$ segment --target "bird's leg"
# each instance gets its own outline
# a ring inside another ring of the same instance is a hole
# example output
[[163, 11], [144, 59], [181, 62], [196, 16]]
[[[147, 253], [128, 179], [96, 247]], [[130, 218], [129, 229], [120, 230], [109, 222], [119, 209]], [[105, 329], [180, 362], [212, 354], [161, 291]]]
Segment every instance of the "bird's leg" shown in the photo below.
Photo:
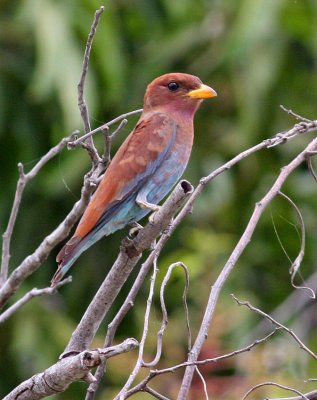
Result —
[[137, 196], [136, 202], [138, 205], [139, 206], [142, 208], [148, 209], [155, 212], [156, 210], [157, 212], [160, 208], [160, 206], [147, 202], [144, 198], [138, 198]]
[[154, 212], [151, 216], [150, 214], [149, 221], [152, 225], [154, 221], [153, 217], [156, 211], [157, 211], [162, 207], [151, 203], [149, 203], [146, 198], [146, 194], [141, 192], [139, 192], [136, 199], [136, 203], [137, 203], [139, 207], [143, 208], [148, 209]]
[[132, 227], [131, 228], [129, 231], [129, 237], [133, 238], [137, 236], [139, 232], [139, 231], [143, 229], [143, 226], [137, 222], [135, 221], [128, 224]]

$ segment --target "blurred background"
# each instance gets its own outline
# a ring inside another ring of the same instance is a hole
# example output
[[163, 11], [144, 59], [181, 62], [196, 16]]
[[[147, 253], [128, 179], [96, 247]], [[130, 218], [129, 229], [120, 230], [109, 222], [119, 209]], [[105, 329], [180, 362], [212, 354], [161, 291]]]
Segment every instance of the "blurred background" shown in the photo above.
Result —
[[[197, 186], [199, 179], [247, 148], [293, 125], [297, 121], [279, 108], [281, 104], [308, 118], [317, 119], [317, 1], [311, 0], [109, 0], [95, 36], [89, 68], [86, 95], [93, 128], [121, 114], [141, 107], [146, 86], [155, 76], [174, 71], [195, 74], [218, 92], [218, 97], [203, 104], [196, 116], [195, 143], [190, 163], [184, 176]], [[0, 210], [0, 229], [5, 230], [15, 191], [18, 162], [22, 162], [27, 172], [59, 139], [83, 127], [77, 105], [77, 84], [80, 77], [84, 48], [95, 10], [105, 2], [94, 0], [70, 2], [59, 0], [0, 0]], [[300, 248], [299, 225], [294, 211], [281, 197], [273, 202], [262, 217], [252, 240], [224, 287], [201, 358], [212, 357], [237, 349], [263, 336], [267, 331], [259, 316], [236, 305], [231, 298], [230, 292], [267, 312], [279, 311], [280, 321], [293, 328], [313, 351], [317, 351], [316, 335], [317, 325], [316, 303], [309, 299], [308, 292], [293, 290], [288, 270]], [[176, 231], [159, 259], [159, 284], [170, 263], [181, 260], [189, 267], [191, 280], [189, 296], [190, 316], [194, 338], [199, 327], [210, 288], [245, 228], [255, 203], [267, 192], [282, 167], [301, 151], [313, 136], [308, 134], [281, 146], [262, 151], [244, 160], [211, 183], [197, 201], [193, 213]], [[116, 257], [121, 240], [127, 233], [127, 229], [102, 240], [81, 256], [72, 272], [73, 282], [54, 296], [34, 299], [0, 327], [0, 396], [4, 395], [25, 379], [51, 365], [63, 350], [80, 318]], [[26, 188], [12, 242], [11, 271], [61, 222], [79, 196], [84, 173], [90, 169], [89, 157], [82, 149], [66, 150], [53, 159]], [[274, 381], [307, 392], [316, 388], [315, 383], [304, 383], [304, 379], [316, 378], [317, 366], [285, 333], [279, 333], [275, 338], [245, 354], [201, 368], [207, 382], [209, 394], [214, 399], [238, 399], [253, 385], [266, 381]], [[297, 284], [314, 278], [317, 234], [317, 186], [304, 164], [295, 171], [284, 186], [284, 191], [299, 206], [305, 220], [307, 237], [306, 252]], [[164, 353], [159, 367], [168, 367], [186, 360], [187, 344], [184, 314], [182, 310], [183, 272], [176, 269], [168, 286], [166, 299], [170, 321], [164, 341]], [[116, 394], [127, 378], [137, 356], [135, 351], [112, 360], [97, 399], [110, 399]], [[131, 336], [140, 339], [149, 282], [149, 278], [115, 337], [117, 342]], [[39, 270], [24, 283], [10, 303], [15, 301], [32, 288], [47, 286], [56, 268], [55, 259], [58, 247]], [[155, 379], [152, 387], [174, 399], [182, 377], [182, 371]], [[147, 350], [149, 360], [155, 353], [155, 335], [161, 320], [157, 289]], [[125, 285], [110, 317], [102, 326], [94, 345], [101, 347], [107, 324], [127, 294], [134, 276]], [[56, 399], [83, 398], [87, 385], [78, 381]], [[253, 398], [291, 396], [277, 388], [267, 387], [255, 393]], [[138, 120], [136, 116], [131, 118], [112, 147], [114, 152]], [[194, 378], [191, 399], [203, 399], [203, 389], [199, 378]], [[138, 394], [133, 398], [146, 400], [150, 395]], [[102, 135], [95, 139], [101, 150]]]

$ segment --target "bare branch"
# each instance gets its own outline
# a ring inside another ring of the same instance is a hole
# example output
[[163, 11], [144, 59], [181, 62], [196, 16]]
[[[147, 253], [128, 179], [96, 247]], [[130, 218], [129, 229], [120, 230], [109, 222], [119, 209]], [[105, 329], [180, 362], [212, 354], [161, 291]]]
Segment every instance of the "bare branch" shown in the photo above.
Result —
[[313, 121], [311, 120], [306, 118], [294, 112], [290, 109], [287, 109], [285, 106], [281, 105], [280, 104], [280, 108], [288, 114], [293, 116], [294, 117], [298, 120], [299, 120], [310, 123]]
[[[304, 397], [304, 399], [313, 400], [317, 400], [317, 390], [315, 390], [308, 393], [302, 394], [299, 394], [301, 395], [295, 397], [281, 398], [275, 398], [271, 400], [302, 400]], [[293, 390], [296, 394], [297, 393], [295, 390], [291, 389], [289, 390]]]
[[128, 121], [125, 117], [120, 123], [119, 125], [111, 135], [109, 133], [109, 129], [108, 125], [103, 131], [104, 133], [104, 140], [105, 144], [104, 149], [104, 154], [102, 160], [102, 162], [107, 166], [110, 162], [111, 158], [110, 154], [112, 141], [117, 137], [118, 133], [124, 128]]
[[127, 398], [140, 391], [143, 391], [144, 389], [151, 380], [160, 375], [168, 373], [173, 373], [179, 369], [190, 366], [193, 366], [194, 368], [199, 365], [205, 365], [209, 363], [216, 362], [225, 359], [230, 358], [239, 354], [249, 351], [254, 347], [266, 341], [274, 335], [280, 328], [276, 328], [276, 329], [266, 336], [261, 339], [255, 341], [249, 345], [243, 348], [234, 351], [230, 353], [213, 358], [198, 361], [188, 362], [189, 361], [174, 366], [169, 368], [153, 370], [151, 370], [147, 377], [143, 379], [140, 383], [128, 391], [120, 400], [123, 400]]
[[[93, 21], [88, 37], [85, 49], [82, 72], [80, 80], [77, 87], [78, 89], [78, 104], [84, 126], [85, 133], [91, 131], [88, 107], [85, 100], [84, 95], [84, 88], [87, 75], [88, 71], [90, 55], [93, 41], [100, 18], [104, 10], [104, 6], [101, 6], [95, 13], [94, 21]], [[97, 150], [94, 144], [93, 140], [90, 135], [87, 139], [88, 146], [86, 148], [89, 154], [94, 165], [97, 166], [100, 160]]]
[[168, 315], [165, 303], [164, 296], [165, 289], [168, 282], [174, 269], [180, 266], [184, 270], [185, 276], [185, 286], [183, 296], [183, 302], [185, 311], [186, 321], [186, 325], [188, 330], [189, 336], [189, 349], [191, 345], [191, 334], [189, 325], [189, 321], [187, 301], [187, 297], [189, 286], [189, 276], [188, 269], [184, 263], [180, 262], [177, 262], [170, 265], [164, 278], [160, 290], [160, 303], [162, 311], [162, 323], [157, 335], [157, 350], [155, 358], [150, 362], [143, 362], [143, 367], [154, 367], [159, 361], [161, 357], [163, 336], [166, 328], [168, 324]]
[[36, 400], [65, 391], [71, 383], [81, 379], [91, 383], [94, 379], [89, 370], [99, 365], [103, 360], [132, 350], [138, 346], [138, 342], [134, 339], [130, 338], [118, 345], [103, 349], [84, 351], [76, 355], [61, 359], [55, 364], [41, 373], [35, 375], [26, 381], [22, 383], [6, 396], [3, 400]]
[[87, 179], [83, 187], [80, 200], [76, 202], [69, 214], [66, 217], [63, 222], [61, 222], [57, 228], [47, 236], [33, 253], [24, 259], [20, 265], [15, 269], [0, 289], [0, 307], [2, 307], [27, 277], [37, 270], [46, 259], [54, 247], [69, 235], [71, 229], [83, 212], [89, 201], [91, 189], [89, 181]]
[[147, 305], [144, 318], [144, 324], [142, 336], [139, 346], [139, 352], [137, 360], [135, 365], [127, 381], [118, 394], [114, 399], [117, 400], [124, 398], [124, 395], [135, 379], [140, 370], [144, 364], [143, 362], [144, 348], [146, 340], [148, 335], [150, 314], [151, 309], [153, 300], [155, 283], [157, 275], [158, 270], [157, 265], [157, 260], [154, 260], [153, 267], [153, 273], [151, 279], [150, 288], [147, 301]]
[[266, 382], [259, 384], [250, 389], [244, 396], [241, 400], [245, 400], [252, 392], [261, 387], [266, 386], [275, 386], [281, 388], [285, 390], [291, 391], [295, 393], [299, 394], [299, 395], [298, 399], [304, 399], [309, 400], [309, 399], [306, 395], [295, 389], [273, 382]]
[[314, 291], [310, 288], [306, 286], [299, 286], [294, 283], [295, 276], [297, 273], [303, 259], [305, 252], [305, 225], [303, 217], [301, 213], [301, 212], [297, 206], [288, 196], [281, 192], [279, 192], [280, 197], [281, 196], [289, 202], [294, 209], [298, 217], [300, 223], [301, 231], [301, 243], [300, 250], [298, 255], [291, 265], [290, 270], [292, 285], [295, 288], [300, 289], [304, 289], [308, 291], [309, 291], [311, 299], [315, 299], [315, 295]]
[[89, 132], [88, 132], [75, 140], [69, 143], [68, 146], [69, 148], [73, 148], [77, 146], [80, 143], [84, 141], [91, 136], [101, 131], [103, 131], [107, 129], [114, 124], [130, 116], [141, 113], [144, 109], [138, 109], [121, 115], [108, 122], [93, 130]]
[[152, 395], [154, 397], [160, 400], [172, 400], [168, 398], [167, 397], [162, 395], [151, 388], [147, 386], [145, 386], [143, 390], [143, 391], [148, 393]]
[[269, 143], [268, 142], [268, 148], [273, 147], [277, 145], [286, 143], [289, 140], [295, 137], [300, 134], [316, 131], [317, 125], [317, 120], [313, 120], [315, 121], [308, 122], [304, 122], [304, 121], [297, 124], [292, 128], [286, 131], [279, 133], [276, 135], [271, 139], [268, 140], [273, 142]]
[[204, 378], [197, 365], [195, 366], [195, 370], [199, 377], [202, 383], [204, 391], [205, 397], [206, 400], [210, 400], [209, 399], [207, 388], [206, 382]]
[[71, 282], [72, 280], [71, 276], [69, 276], [69, 277], [59, 282], [56, 286], [52, 287], [48, 287], [40, 289], [34, 288], [30, 291], [24, 295], [24, 296], [11, 306], [4, 312], [0, 315], [0, 324], [7, 320], [8, 318], [24, 305], [29, 302], [32, 298], [44, 295], [50, 295], [55, 294], [60, 287]]
[[311, 155], [308, 155], [307, 160], [307, 165], [310, 171], [312, 176], [317, 183], [317, 175], [313, 167], [311, 157], [312, 159]]
[[144, 321], [144, 327], [141, 341], [139, 347], [139, 353], [137, 361], [133, 370], [124, 386], [116, 397], [116, 399], [124, 398], [125, 394], [135, 379], [141, 368], [142, 367], [153, 367], [159, 362], [162, 352], [162, 341], [165, 330], [168, 324], [168, 316], [164, 298], [164, 291], [172, 273], [175, 268], [181, 266], [185, 273], [186, 279], [186, 283], [183, 296], [185, 300], [186, 321], [188, 325], [188, 310], [186, 300], [189, 282], [188, 269], [183, 263], [179, 262], [170, 265], [161, 285], [160, 294], [160, 299], [163, 316], [161, 326], [157, 335], [157, 350], [155, 358], [150, 362], [146, 362], [143, 360], [144, 348], [145, 342], [147, 338], [151, 306], [153, 300], [155, 283], [158, 269], [157, 268], [156, 258], [153, 264], [154, 271], [151, 279], [151, 283], [147, 303]]
[[[274, 184], [264, 197], [256, 205], [254, 211], [244, 232], [239, 241], [217, 279], [211, 289], [210, 294], [201, 326], [194, 345], [187, 360], [191, 362], [197, 360], [198, 356], [206, 337], [214, 312], [216, 303], [223, 285], [230, 274], [239, 258], [251, 239], [256, 226], [263, 212], [267, 206], [280, 191], [283, 184], [292, 171], [300, 165], [307, 158], [307, 152], [314, 151], [317, 149], [317, 139], [313, 139], [305, 149], [299, 154], [286, 166], [282, 169]], [[186, 368], [182, 384], [178, 396], [178, 400], [182, 400], [186, 398], [190, 387], [194, 371], [194, 367], [190, 366]], [[174, 223], [186, 209], [192, 200], [197, 194], [199, 187], [197, 187], [185, 206], [175, 220]], [[203, 182], [211, 180], [211, 173]], [[279, 138], [274, 139], [279, 141]]]
[[317, 355], [308, 348], [297, 336], [292, 330], [288, 328], [284, 325], [277, 321], [268, 314], [267, 314], [261, 310], [251, 305], [249, 302], [245, 301], [241, 301], [232, 294], [231, 295], [237, 303], [239, 305], [245, 306], [251, 310], [264, 317], [271, 322], [271, 323], [284, 330], [298, 343], [299, 347], [309, 354], [310, 356], [316, 360], [317, 360]]
[[[0, 288], [3, 286], [8, 276], [9, 263], [10, 257], [10, 248], [11, 240], [17, 217], [23, 194], [25, 187], [30, 180], [34, 178], [43, 167], [56, 155], [67, 146], [68, 142], [72, 140], [74, 133], [69, 136], [64, 138], [55, 146], [48, 151], [36, 164], [27, 174], [25, 174], [23, 166], [21, 163], [18, 164], [19, 174], [15, 196], [11, 212], [6, 230], [3, 235], [2, 254], [2, 261], [0, 275]], [[1, 305], [1, 299], [0, 302]]]

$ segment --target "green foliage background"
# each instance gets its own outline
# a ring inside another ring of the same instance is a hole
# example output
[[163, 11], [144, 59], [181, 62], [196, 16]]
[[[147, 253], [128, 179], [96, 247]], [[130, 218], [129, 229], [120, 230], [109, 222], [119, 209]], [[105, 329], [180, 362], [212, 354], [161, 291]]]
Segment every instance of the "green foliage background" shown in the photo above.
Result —
[[[177, 71], [195, 74], [218, 91], [218, 97], [202, 106], [197, 115], [195, 145], [185, 177], [196, 185], [200, 178], [238, 153], [266, 138], [293, 125], [296, 121], [278, 108], [282, 104], [309, 118], [316, 119], [317, 89], [317, 2], [312, 0], [108, 0], [94, 42], [86, 94], [93, 128], [122, 113], [141, 107], [146, 85], [155, 77], [166, 72]], [[76, 88], [80, 75], [84, 48], [94, 12], [104, 2], [93, 0], [68, 1], [56, 0], [1, 0], [0, 7], [0, 142], [1, 155], [0, 228], [5, 230], [14, 194], [19, 160], [29, 169], [59, 139], [82, 126], [78, 109]], [[176, 232], [160, 258], [160, 280], [171, 262], [182, 260], [190, 268], [191, 284], [189, 299], [193, 333], [197, 332], [210, 287], [243, 231], [255, 203], [266, 193], [282, 166], [288, 163], [308, 142], [311, 135], [253, 155], [216, 179], [204, 192], [196, 204], [193, 213]], [[72, 272], [74, 281], [53, 297], [35, 299], [0, 327], [0, 396], [5, 394], [23, 380], [51, 365], [62, 351], [79, 319], [115, 258], [126, 230], [117, 233], [95, 245], [80, 258]], [[280, 199], [274, 202], [261, 220], [253, 240], [224, 288], [202, 357], [211, 357], [238, 348], [252, 340], [252, 330], [260, 318], [234, 305], [229, 295], [233, 292], [269, 313], [293, 292], [288, 274], [291, 259], [296, 257], [300, 245], [296, 217], [292, 209]], [[71, 152], [65, 150], [49, 164], [26, 189], [12, 243], [11, 269], [18, 265], [64, 217], [79, 197], [83, 174], [89, 169], [89, 160], [84, 151], [77, 149]], [[266, 380], [274, 380], [307, 392], [315, 385], [304, 384], [303, 379], [316, 376], [317, 367], [285, 335], [280, 334], [278, 338], [246, 355], [202, 368], [212, 398], [239, 398], [251, 385]], [[317, 221], [316, 185], [304, 165], [291, 176], [284, 189], [302, 209], [307, 231], [307, 245], [302, 274], [304, 280], [313, 273], [316, 259]], [[186, 355], [186, 335], [181, 299], [184, 281], [181, 271], [177, 271], [169, 284], [167, 298], [170, 320], [161, 367], [182, 362]], [[112, 398], [127, 377], [136, 354], [128, 354], [110, 362], [107, 377], [97, 399]], [[288, 311], [301, 337], [316, 351], [316, 320], [315, 303], [311, 302], [296, 318]], [[116, 340], [132, 336], [140, 338], [147, 290], [145, 286], [133, 309], [124, 321]], [[46, 287], [56, 267], [53, 253], [40, 269], [24, 283], [12, 302], [33, 287]], [[171, 397], [176, 395], [181, 373], [157, 379], [155, 387]], [[83, 398], [87, 384], [75, 383], [67, 392], [56, 397], [62, 399]], [[161, 315], [157, 304], [147, 350], [151, 356]], [[114, 146], [114, 151], [138, 119], [133, 116]], [[202, 398], [202, 387], [199, 379], [195, 379], [191, 398]], [[101, 347], [106, 327], [104, 323], [95, 345]], [[129, 289], [133, 276], [116, 303], [118, 308]], [[282, 394], [274, 389], [265, 389], [267, 396]], [[150, 398], [145, 395], [136, 395], [141, 399]]]

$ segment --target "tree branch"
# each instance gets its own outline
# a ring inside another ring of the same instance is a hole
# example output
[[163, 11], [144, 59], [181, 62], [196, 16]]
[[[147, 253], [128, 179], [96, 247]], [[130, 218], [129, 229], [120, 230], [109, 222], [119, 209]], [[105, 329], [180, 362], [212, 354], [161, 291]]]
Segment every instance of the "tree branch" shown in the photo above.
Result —
[[[84, 95], [84, 88], [87, 75], [88, 71], [90, 55], [93, 41], [100, 18], [104, 10], [104, 6], [101, 6], [95, 13], [94, 20], [91, 26], [86, 45], [84, 55], [82, 72], [80, 80], [77, 87], [78, 89], [78, 104], [84, 126], [85, 133], [91, 131], [88, 107], [85, 100]], [[88, 146], [86, 148], [91, 158], [93, 165], [96, 167], [100, 161], [101, 161], [91, 136], [89, 136], [86, 141]]]
[[277, 321], [268, 314], [267, 314], [261, 310], [251, 305], [249, 302], [245, 301], [241, 301], [232, 294], [231, 296], [232, 296], [237, 303], [237, 304], [248, 307], [251, 311], [253, 311], [267, 319], [269, 321], [273, 324], [287, 332], [297, 343], [301, 349], [302, 349], [307, 353], [315, 360], [317, 361], [317, 355], [306, 346], [291, 329], [288, 328], [284, 325]]
[[2, 253], [2, 260], [0, 274], [0, 288], [2, 287], [8, 276], [9, 263], [10, 259], [10, 248], [11, 240], [17, 217], [23, 194], [25, 187], [29, 181], [35, 177], [38, 173], [55, 155], [59, 154], [61, 150], [65, 148], [72, 139], [76, 132], [75, 132], [69, 136], [64, 138], [55, 146], [48, 151], [36, 164], [27, 174], [25, 174], [23, 166], [21, 163], [18, 164], [19, 174], [15, 196], [11, 212], [6, 230], [3, 234]]
[[7, 320], [9, 317], [24, 305], [29, 302], [32, 298], [44, 295], [50, 295], [55, 294], [60, 287], [71, 282], [73, 278], [69, 277], [61, 281], [56, 285], [53, 287], [48, 287], [40, 289], [34, 288], [23, 296], [23, 297], [16, 302], [0, 315], [0, 324]]
[[149, 374], [139, 383], [134, 387], [132, 388], [121, 397], [120, 400], [124, 400], [130, 397], [139, 391], [143, 391], [145, 387], [147, 387], [148, 383], [157, 376], [169, 373], [173, 373], [179, 369], [181, 369], [185, 367], [192, 366], [195, 368], [200, 365], [205, 365], [210, 363], [214, 363], [224, 359], [230, 358], [242, 353], [249, 351], [254, 347], [265, 342], [273, 336], [280, 328], [276, 328], [276, 329], [263, 338], [255, 340], [254, 342], [249, 345], [242, 348], [220, 356], [197, 361], [188, 362], [188, 361], [168, 368], [151, 370]]
[[91, 136], [92, 136], [99, 132], [107, 129], [114, 124], [128, 117], [134, 115], [139, 114], [144, 110], [142, 109], [138, 109], [133, 111], [125, 113], [117, 117], [110, 121], [91, 131], [68, 143], [68, 147], [71, 148], [75, 147], [84, 141]]
[[245, 400], [252, 392], [261, 387], [266, 386], [275, 386], [285, 390], [293, 392], [298, 394], [300, 395], [296, 398], [299, 399], [304, 400], [309, 400], [312, 398], [309, 398], [304, 394], [297, 390], [284, 385], [279, 384], [274, 382], [264, 382], [262, 383], [257, 385], [252, 388], [243, 396], [242, 400]]
[[84, 351], [76, 355], [61, 359], [55, 364], [41, 373], [34, 376], [22, 383], [6, 396], [3, 400], [37, 400], [48, 396], [57, 394], [66, 390], [70, 384], [81, 379], [91, 383], [94, 379], [89, 370], [97, 366], [106, 359], [132, 350], [138, 346], [138, 342], [134, 339], [130, 338], [118, 345], [102, 349]]
[[75, 204], [70, 212], [54, 231], [47, 236], [33, 253], [24, 259], [20, 265], [15, 269], [0, 289], [0, 309], [15, 292], [23, 281], [30, 275], [38, 269], [47, 258], [54, 247], [69, 235], [71, 229], [83, 212], [89, 202], [90, 194], [92, 189], [88, 180], [86, 180], [82, 190], [81, 198]]
[[[313, 139], [303, 151], [281, 170], [280, 174], [271, 188], [267, 193], [256, 205], [254, 211], [244, 232], [239, 241], [210, 291], [210, 294], [201, 326], [194, 345], [188, 357], [189, 362], [196, 361], [206, 337], [213, 315], [217, 301], [223, 285], [230, 274], [239, 258], [251, 239], [256, 226], [264, 210], [274, 197], [278, 195], [284, 182], [294, 169], [298, 167], [302, 162], [306, 160], [307, 153], [317, 150], [317, 139]], [[189, 365], [186, 369], [178, 396], [178, 400], [183, 400], [187, 398], [188, 393], [193, 376], [195, 367]], [[277, 143], [283, 143], [285, 138], [289, 138], [294, 136], [295, 132], [299, 133], [301, 128], [295, 125], [295, 127], [288, 131], [281, 138], [281, 135], [277, 135], [271, 144], [267, 143], [271, 147]], [[307, 123], [303, 129], [317, 128], [315, 123], [313, 128]]]

